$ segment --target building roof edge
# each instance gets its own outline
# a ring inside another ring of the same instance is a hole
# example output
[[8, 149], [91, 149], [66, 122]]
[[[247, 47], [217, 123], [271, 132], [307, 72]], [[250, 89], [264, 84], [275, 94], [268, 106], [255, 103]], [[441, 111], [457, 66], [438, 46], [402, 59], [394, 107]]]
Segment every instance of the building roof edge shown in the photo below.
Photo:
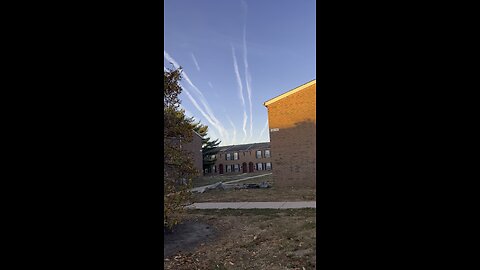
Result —
[[263, 105], [266, 107], [271, 104], [290, 95], [295, 93], [308, 87], [314, 84], [316, 84], [316, 79], [314, 79], [306, 83], [288, 91], [278, 96], [264, 102]]

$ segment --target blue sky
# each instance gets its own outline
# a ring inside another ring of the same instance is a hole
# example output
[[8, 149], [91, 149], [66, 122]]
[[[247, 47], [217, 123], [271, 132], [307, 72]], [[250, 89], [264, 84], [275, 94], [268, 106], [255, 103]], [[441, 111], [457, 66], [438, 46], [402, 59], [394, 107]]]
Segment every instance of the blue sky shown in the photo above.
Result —
[[170, 62], [183, 67], [182, 93], [180, 97], [187, 115], [191, 116], [209, 126], [209, 136], [214, 139], [219, 138], [223, 145], [263, 142], [269, 141], [267, 109], [262, 104], [268, 100], [316, 78], [316, 0], [164, 0], [164, 67], [171, 68]]

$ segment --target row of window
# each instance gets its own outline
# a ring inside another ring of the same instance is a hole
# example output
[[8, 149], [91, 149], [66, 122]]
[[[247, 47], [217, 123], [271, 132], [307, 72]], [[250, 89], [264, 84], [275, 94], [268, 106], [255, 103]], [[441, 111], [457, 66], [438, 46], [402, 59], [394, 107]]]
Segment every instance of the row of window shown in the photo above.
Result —
[[[266, 149], [268, 150], [261, 151], [263, 150], [257, 150], [256, 153], [256, 157], [257, 159], [262, 158], [269, 158], [270, 156], [270, 150]], [[225, 154], [225, 160], [240, 160], [238, 151], [233, 153], [229, 153]], [[244, 157], [246, 155], [245, 153], [247, 152], [243, 152]], [[214, 154], [212, 157], [215, 158]], [[250, 154], [251, 156], [251, 151]]]
[[[239, 164], [233, 164], [229, 165], [225, 165], [225, 170], [227, 173], [230, 172], [239, 172], [244, 168]], [[257, 171], [268, 170], [272, 170], [272, 165], [269, 161], [268, 163], [257, 163], [255, 164], [255, 168]], [[205, 173], [217, 173], [218, 171], [218, 169], [216, 165], [214, 165], [210, 167], [212, 168], [206, 169], [205, 168]], [[248, 171], [249, 168], [247, 166], [246, 170]]]
[[[255, 168], [257, 171], [266, 170], [271, 170], [272, 168], [272, 167], [271, 163], [257, 163], [255, 164]], [[240, 167], [240, 164], [234, 164], [230, 165], [225, 165], [226, 171], [227, 172], [240, 172], [241, 169], [243, 169], [241, 165]], [[213, 169], [216, 170], [216, 168]]]
[[256, 165], [256, 169], [259, 170], [271, 170], [272, 168], [272, 167], [271, 163], [257, 163]]

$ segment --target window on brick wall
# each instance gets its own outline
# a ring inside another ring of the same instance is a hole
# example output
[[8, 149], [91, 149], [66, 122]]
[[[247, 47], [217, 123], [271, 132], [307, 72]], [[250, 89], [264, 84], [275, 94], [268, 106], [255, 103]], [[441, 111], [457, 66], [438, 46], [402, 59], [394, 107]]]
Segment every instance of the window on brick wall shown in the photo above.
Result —
[[240, 165], [239, 164], [235, 164], [234, 169], [235, 172], [239, 172], [240, 170]]
[[271, 163], [266, 163], [266, 170], [271, 170], [272, 168], [271, 167]]
[[256, 166], [258, 168], [255, 168], [259, 171], [263, 170], [263, 164], [261, 163], [257, 163]]
[[270, 150], [266, 150], [264, 151], [265, 153], [264, 154], [265, 158], [269, 158], [270, 156]]
[[230, 165], [226, 165], [226, 170], [227, 172], [231, 172], [231, 166]]
[[238, 152], [235, 152], [234, 155], [234, 160], [238, 160], [239, 158]]
[[230, 160], [230, 158], [231, 154], [229, 153], [227, 153], [226, 156], [226, 160]]
[[257, 159], [262, 158], [262, 151], [261, 150], [257, 150], [256, 153], [256, 157]]

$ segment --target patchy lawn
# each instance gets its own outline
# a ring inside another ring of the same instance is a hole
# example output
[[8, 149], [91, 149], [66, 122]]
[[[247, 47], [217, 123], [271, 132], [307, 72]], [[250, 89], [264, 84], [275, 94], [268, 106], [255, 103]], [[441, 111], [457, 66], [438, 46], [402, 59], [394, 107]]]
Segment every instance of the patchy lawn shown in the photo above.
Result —
[[[204, 176], [198, 177], [192, 180], [193, 187], [197, 187], [204, 186], [217, 183], [218, 182], [226, 182], [240, 179], [258, 175], [269, 173], [271, 173], [271, 171], [258, 171], [260, 172], [251, 173], [247, 173], [235, 175], [225, 175], [227, 174], [212, 176]], [[255, 180], [257, 178], [255, 178], [251, 180]]]
[[209, 224], [215, 228], [218, 233], [214, 241], [208, 241], [194, 250], [174, 254], [164, 260], [164, 269], [263, 269], [316, 269], [316, 230], [315, 209], [290, 209], [286, 210], [266, 209], [223, 209], [221, 210], [188, 210], [187, 218]]
[[271, 188], [263, 189], [241, 189], [237, 190], [233, 189], [227, 190], [210, 190], [203, 193], [192, 193], [192, 202], [251, 202], [268, 201], [272, 202], [279, 201], [312, 201], [316, 200], [316, 189], [299, 187], [295, 188], [291, 188], [287, 187], [283, 188], [276, 187], [271, 175], [261, 177], [252, 179], [248, 179], [244, 181], [238, 182], [239, 184], [248, 183], [260, 183], [265, 181], [271, 185]]

